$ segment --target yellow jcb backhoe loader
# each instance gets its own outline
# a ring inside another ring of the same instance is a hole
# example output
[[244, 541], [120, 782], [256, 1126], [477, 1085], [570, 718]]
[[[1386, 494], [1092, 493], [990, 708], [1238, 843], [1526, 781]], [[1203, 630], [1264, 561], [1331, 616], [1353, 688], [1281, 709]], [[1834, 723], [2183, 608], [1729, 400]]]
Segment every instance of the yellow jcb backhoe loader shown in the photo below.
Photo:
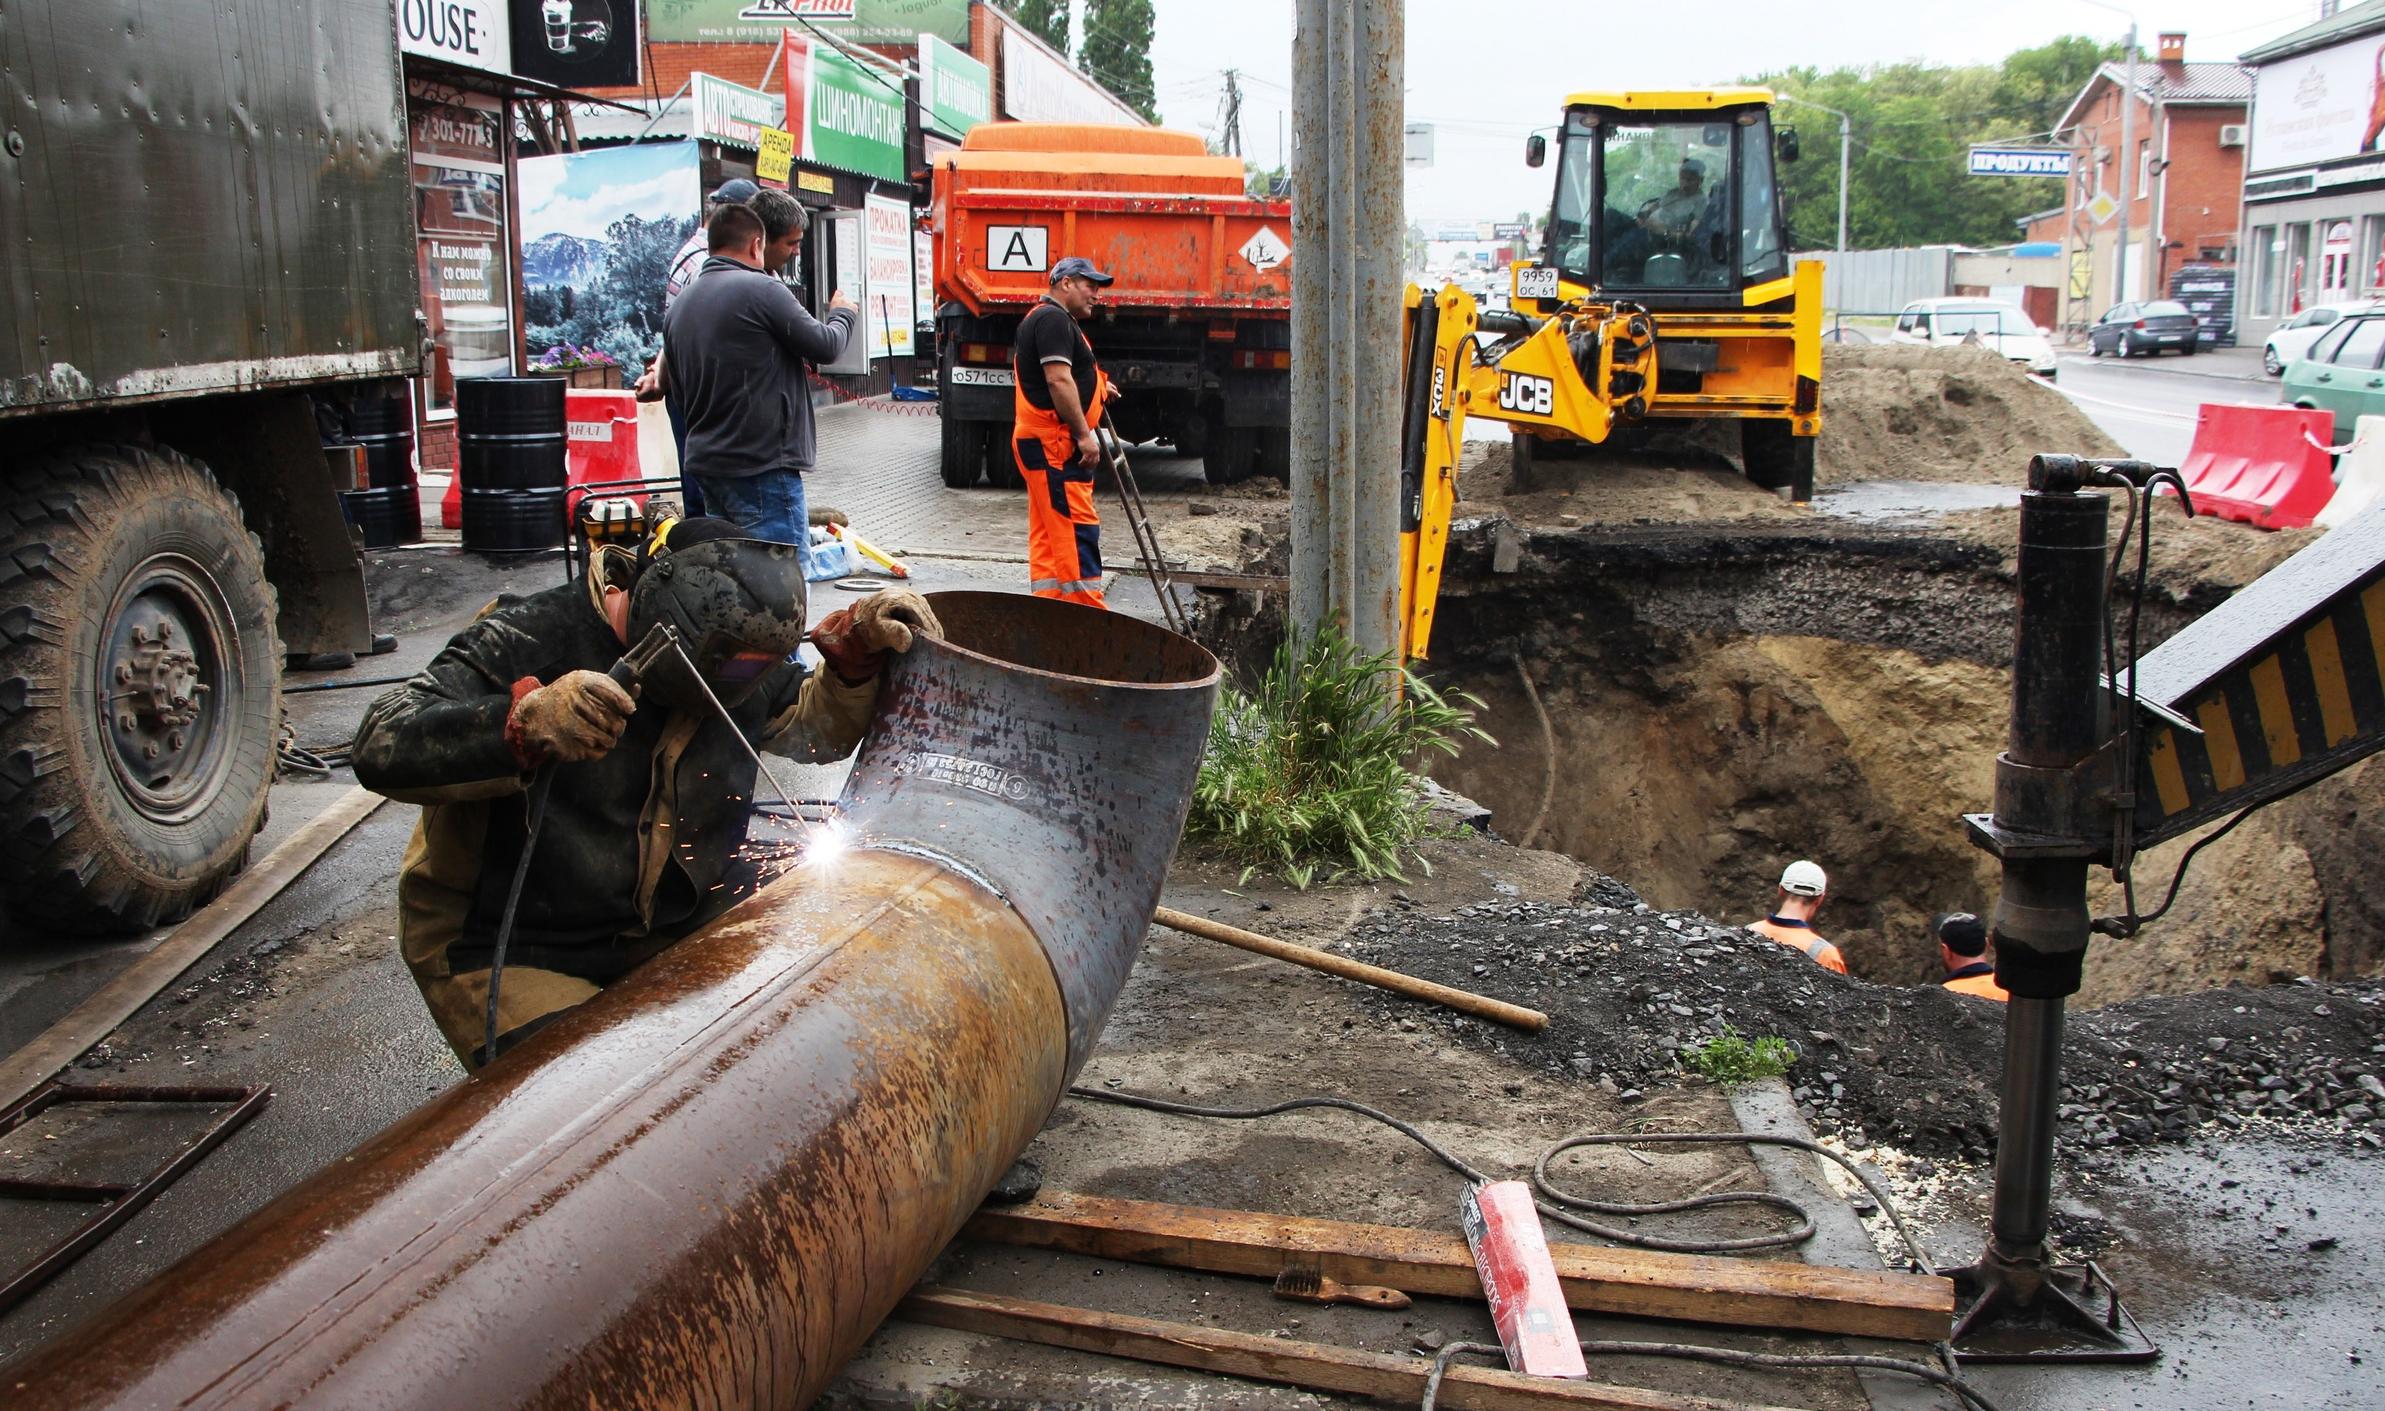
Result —
[[[1580, 93], [1568, 98], [1559, 140], [1555, 190], [1540, 259], [1513, 265], [1510, 310], [1483, 310], [1459, 287], [1406, 290], [1402, 487], [1402, 647], [1407, 658], [1426, 657], [1466, 417], [1480, 414], [1512, 425], [1515, 482], [1531, 489], [1535, 460], [1562, 443], [1612, 444], [1633, 432], [1699, 419], [1739, 419], [1743, 467], [1750, 481], [1802, 501], [1811, 498], [1820, 414], [1822, 265], [1789, 261], [1775, 163], [1796, 158], [1796, 134], [1772, 127], [1770, 90], [1735, 86], [1708, 90]], [[1530, 166], [1546, 163], [1547, 139], [1535, 133], [1526, 146]]]

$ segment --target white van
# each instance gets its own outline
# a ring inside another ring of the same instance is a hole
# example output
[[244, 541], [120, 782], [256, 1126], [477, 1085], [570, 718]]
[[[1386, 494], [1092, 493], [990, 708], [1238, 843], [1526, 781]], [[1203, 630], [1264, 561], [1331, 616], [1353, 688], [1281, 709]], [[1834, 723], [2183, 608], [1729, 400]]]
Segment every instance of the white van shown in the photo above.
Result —
[[1945, 346], [1960, 344], [1968, 337], [2019, 364], [2034, 375], [2049, 379], [2056, 378], [2056, 357], [2045, 333], [2018, 306], [1993, 300], [1957, 297], [1919, 300], [1908, 304], [1900, 314], [1891, 343]]

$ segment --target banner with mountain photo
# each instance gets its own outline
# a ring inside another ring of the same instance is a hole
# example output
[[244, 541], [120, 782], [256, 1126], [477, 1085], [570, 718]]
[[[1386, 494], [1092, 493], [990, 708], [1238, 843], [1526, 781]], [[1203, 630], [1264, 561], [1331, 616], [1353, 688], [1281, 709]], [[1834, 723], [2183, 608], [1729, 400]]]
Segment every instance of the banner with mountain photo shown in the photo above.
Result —
[[548, 365], [568, 365], [591, 349], [624, 368], [624, 382], [633, 379], [661, 342], [664, 281], [672, 256], [697, 229], [701, 213], [700, 158], [697, 143], [682, 141], [525, 158], [518, 162], [523, 261], [525, 353], [535, 363], [558, 348], [570, 350]]

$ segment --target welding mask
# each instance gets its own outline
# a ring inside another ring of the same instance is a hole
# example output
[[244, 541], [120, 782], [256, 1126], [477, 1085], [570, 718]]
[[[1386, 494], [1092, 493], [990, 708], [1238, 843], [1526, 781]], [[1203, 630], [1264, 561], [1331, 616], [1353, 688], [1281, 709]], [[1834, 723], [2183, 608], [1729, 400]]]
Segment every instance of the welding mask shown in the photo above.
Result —
[[641, 691], [677, 711], [708, 712], [703, 685], [725, 706], [733, 708], [749, 697], [765, 676], [792, 655], [804, 636], [806, 603], [801, 551], [792, 545], [745, 537], [739, 526], [714, 518], [672, 522], [651, 541], [630, 596], [629, 641], [640, 641], [659, 623], [674, 629], [685, 655], [666, 653], [647, 668]]

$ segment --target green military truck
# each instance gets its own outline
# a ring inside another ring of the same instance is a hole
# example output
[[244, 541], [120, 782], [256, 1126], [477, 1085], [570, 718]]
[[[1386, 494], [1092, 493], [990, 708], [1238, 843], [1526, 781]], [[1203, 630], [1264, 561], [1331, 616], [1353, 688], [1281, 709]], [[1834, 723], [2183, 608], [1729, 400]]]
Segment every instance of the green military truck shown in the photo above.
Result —
[[368, 651], [371, 638], [360, 554], [344, 522], [318, 430], [318, 411], [364, 395], [385, 399], [422, 360], [402, 69], [390, 0], [236, 0], [164, 5], [132, 0], [19, 0], [0, 8], [0, 309], [9, 320], [0, 333], [0, 895], [21, 934], [127, 931], [175, 920], [210, 897], [245, 863], [274, 771], [283, 655]]

